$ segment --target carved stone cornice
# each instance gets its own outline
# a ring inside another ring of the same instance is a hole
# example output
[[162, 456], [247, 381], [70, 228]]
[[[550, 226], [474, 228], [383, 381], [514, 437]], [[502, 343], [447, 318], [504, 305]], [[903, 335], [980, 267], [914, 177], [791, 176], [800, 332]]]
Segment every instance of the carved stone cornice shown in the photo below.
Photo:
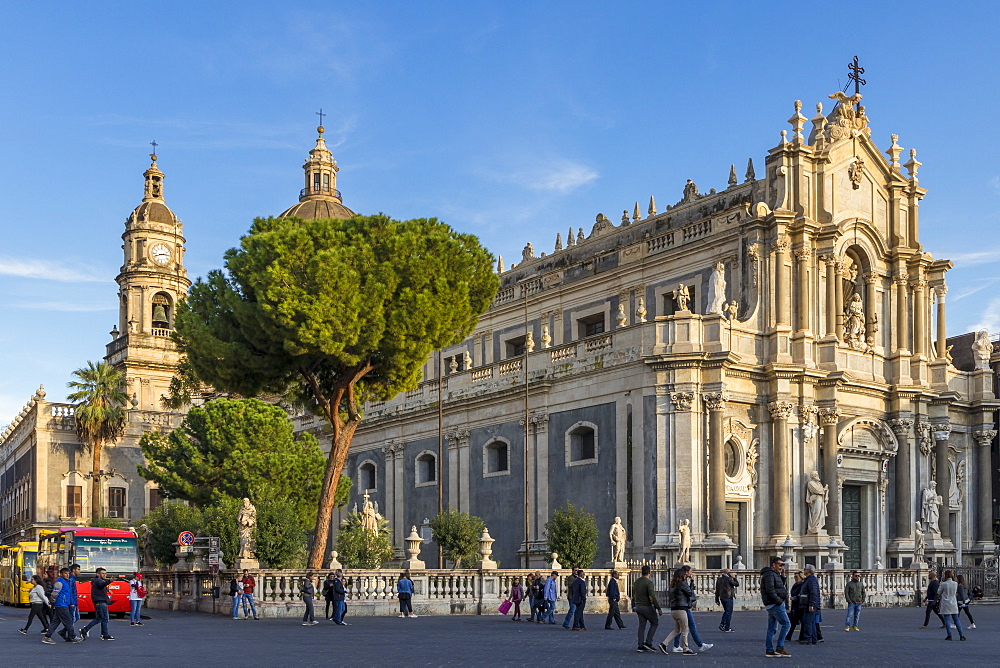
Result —
[[820, 421], [823, 426], [833, 426], [838, 424], [840, 419], [840, 412], [838, 408], [835, 407], [831, 408], [820, 408], [818, 414]]
[[693, 392], [677, 392], [670, 395], [670, 399], [674, 403], [676, 411], [690, 411], [695, 396]]
[[713, 411], [724, 410], [726, 402], [728, 402], [730, 398], [729, 394], [723, 391], [724, 392], [708, 393], [703, 393], [703, 400], [708, 410]]
[[767, 407], [771, 415], [772, 420], [786, 420], [791, 416], [794, 406], [792, 403], [784, 401], [775, 401], [769, 403]]
[[906, 418], [896, 418], [889, 421], [891, 427], [896, 434], [901, 437], [905, 437], [909, 435], [910, 431], [914, 424], [914, 420]]
[[997, 430], [978, 430], [973, 432], [973, 438], [979, 446], [984, 446], [988, 447], [997, 434]]

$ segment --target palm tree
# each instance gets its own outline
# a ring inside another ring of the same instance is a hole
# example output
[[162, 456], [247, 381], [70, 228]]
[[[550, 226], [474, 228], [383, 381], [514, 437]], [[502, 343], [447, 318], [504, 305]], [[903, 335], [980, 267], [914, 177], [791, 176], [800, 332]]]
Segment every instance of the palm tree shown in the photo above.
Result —
[[126, 405], [128, 398], [125, 389], [125, 375], [122, 370], [104, 362], [96, 364], [88, 361], [88, 366], [72, 372], [78, 379], [68, 383], [68, 388], [77, 390], [67, 397], [75, 406], [76, 430], [80, 440], [91, 445], [93, 452], [92, 479], [91, 522], [96, 525], [101, 518], [101, 460], [103, 444], [117, 440], [124, 432], [126, 421]]

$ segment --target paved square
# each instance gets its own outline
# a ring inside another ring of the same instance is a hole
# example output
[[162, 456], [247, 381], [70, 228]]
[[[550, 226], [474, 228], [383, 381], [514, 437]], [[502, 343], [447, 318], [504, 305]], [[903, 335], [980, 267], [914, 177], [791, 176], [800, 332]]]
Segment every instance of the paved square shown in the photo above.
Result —
[[[323, 620], [315, 627], [304, 627], [295, 619], [235, 621], [219, 616], [149, 610], [143, 627], [129, 627], [127, 620], [112, 620], [111, 632], [118, 640], [104, 643], [94, 635], [84, 643], [43, 645], [37, 626], [25, 637], [16, 632], [28, 615], [25, 609], [1, 608], [0, 617], [4, 665], [147, 666], [209, 665], [232, 666], [342, 665], [355, 666], [522, 665], [543, 666], [619, 666], [654, 665], [668, 662], [703, 665], [732, 665], [772, 663], [763, 656], [764, 612], [736, 612], [733, 624], [736, 633], [724, 634], [718, 630], [719, 613], [695, 613], [702, 640], [716, 644], [712, 649], [695, 657], [636, 653], [636, 615], [624, 614], [627, 630], [605, 631], [602, 616], [587, 616], [588, 632], [568, 632], [563, 627], [512, 622], [501, 616], [465, 616], [400, 618], [347, 618], [350, 627], [338, 627]], [[823, 610], [825, 643], [814, 646], [788, 645], [793, 657], [778, 665], [840, 666], [851, 665], [996, 665], [1000, 606], [982, 606], [972, 609], [979, 628], [966, 631], [968, 642], [946, 642], [937, 622], [925, 631], [917, 628], [923, 621], [922, 608], [864, 609], [860, 634], [843, 632], [844, 610]], [[669, 630], [669, 616], [663, 616], [655, 640], [661, 641]]]

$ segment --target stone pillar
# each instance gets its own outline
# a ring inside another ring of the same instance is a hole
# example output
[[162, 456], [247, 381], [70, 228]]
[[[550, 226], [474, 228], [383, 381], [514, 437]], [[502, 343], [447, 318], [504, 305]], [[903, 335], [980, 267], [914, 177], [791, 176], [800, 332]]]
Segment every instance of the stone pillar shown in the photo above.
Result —
[[915, 420], [908, 418], [891, 419], [891, 425], [897, 439], [898, 446], [895, 463], [895, 538], [905, 540], [911, 537], [914, 524], [912, 512], [915, 495], [911, 482], [911, 444], [909, 438]]
[[775, 284], [774, 288], [776, 313], [775, 320], [777, 326], [787, 326], [789, 322], [789, 290], [786, 261], [789, 244], [785, 237], [779, 237], [774, 245], [775, 255]]
[[946, 315], [945, 296], [948, 289], [944, 284], [936, 287], [935, 292], [937, 299], [937, 345], [936, 356], [940, 359], [946, 359], [947, 355]]
[[710, 464], [709, 477], [709, 532], [714, 535], [725, 536], [727, 531], [725, 511], [725, 500], [726, 496], [725, 483], [724, 431], [723, 424], [725, 405], [729, 398], [728, 394], [723, 392], [703, 394], [703, 400], [709, 412], [709, 460]]
[[796, 265], [797, 269], [796, 287], [798, 292], [798, 307], [796, 328], [801, 331], [809, 329], [809, 321], [811, 310], [810, 287], [808, 272], [811, 253], [808, 248], [802, 248], [794, 251], [794, 256], [797, 261]]
[[844, 267], [842, 262], [838, 261], [834, 263], [834, 276], [835, 302], [833, 306], [833, 310], [836, 326], [836, 332], [838, 339], [843, 340], [844, 334], [844, 316], [845, 300], [842, 275]]
[[773, 469], [772, 492], [773, 508], [771, 509], [773, 520], [772, 534], [776, 536], [789, 536], [791, 529], [790, 506], [791, 502], [789, 457], [788, 448], [788, 420], [793, 408], [793, 403], [782, 401], [776, 401], [768, 404], [772, 420], [772, 449]]
[[395, 469], [395, 460], [402, 450], [402, 445], [391, 439], [388, 444], [382, 448], [384, 456], [384, 487], [385, 515], [393, 529], [394, 543], [402, 537], [402, 519], [397, 515]]
[[927, 281], [921, 278], [919, 278], [911, 283], [913, 290], [913, 306], [914, 320], [913, 343], [913, 353], [916, 355], [927, 355], [926, 342], [928, 335], [928, 329], [927, 325], [928, 315], [928, 306], [926, 296]]
[[841, 525], [841, 495], [837, 462], [838, 454], [838, 427], [840, 416], [838, 407], [819, 409], [819, 418], [822, 426], [823, 452], [823, 475], [824, 483], [828, 485], [830, 492], [827, 512], [826, 531], [832, 536], [839, 536]]
[[976, 430], [973, 435], [978, 447], [979, 456], [978, 467], [978, 522], [977, 541], [982, 544], [993, 544], [992, 472], [993, 468], [991, 456], [991, 442], [997, 434], [997, 430]]
[[878, 337], [879, 325], [877, 317], [877, 296], [876, 285], [879, 277], [877, 273], [873, 272], [868, 272], [864, 277], [865, 284], [866, 328], [866, 340], [872, 342], [872, 345], [878, 345]]
[[[461, 510], [460, 476], [462, 475], [459, 459], [459, 444], [455, 430], [450, 430], [445, 433], [448, 462], [448, 479], [446, 501], [447, 510]], [[438, 481], [438, 484], [443, 484], [443, 481]]]
[[909, 350], [908, 343], [908, 333], [909, 301], [907, 289], [907, 284], [908, 276], [905, 272], [901, 272], [895, 277], [896, 291], [897, 321], [896, 324], [896, 350]]
[[936, 443], [936, 473], [937, 493], [943, 498], [943, 503], [940, 508], [939, 525], [942, 539], [947, 541], [950, 537], [950, 504], [949, 500], [951, 486], [948, 447], [951, 428], [949, 424], [932, 424], [933, 432]]
[[837, 315], [838, 309], [836, 300], [839, 277], [837, 270], [837, 262], [833, 256], [824, 256], [822, 259], [826, 262], [826, 336], [836, 336], [837, 332]]
[[547, 431], [548, 413], [544, 409], [530, 413], [529, 422], [532, 427], [532, 441], [533, 461], [532, 470], [534, 483], [532, 487], [534, 518], [531, 529], [531, 540], [543, 540], [544, 527], [549, 517], [549, 503], [547, 491], [549, 487], [549, 479], [548, 466], [549, 452]]

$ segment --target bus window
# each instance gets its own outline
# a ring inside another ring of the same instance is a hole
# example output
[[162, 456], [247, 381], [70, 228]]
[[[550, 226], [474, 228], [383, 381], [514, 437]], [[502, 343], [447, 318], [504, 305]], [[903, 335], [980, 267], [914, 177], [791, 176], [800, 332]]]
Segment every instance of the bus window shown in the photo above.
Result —
[[23, 563], [21, 575], [22, 580], [26, 582], [30, 581], [35, 572], [37, 553], [32, 551], [23, 551]]

